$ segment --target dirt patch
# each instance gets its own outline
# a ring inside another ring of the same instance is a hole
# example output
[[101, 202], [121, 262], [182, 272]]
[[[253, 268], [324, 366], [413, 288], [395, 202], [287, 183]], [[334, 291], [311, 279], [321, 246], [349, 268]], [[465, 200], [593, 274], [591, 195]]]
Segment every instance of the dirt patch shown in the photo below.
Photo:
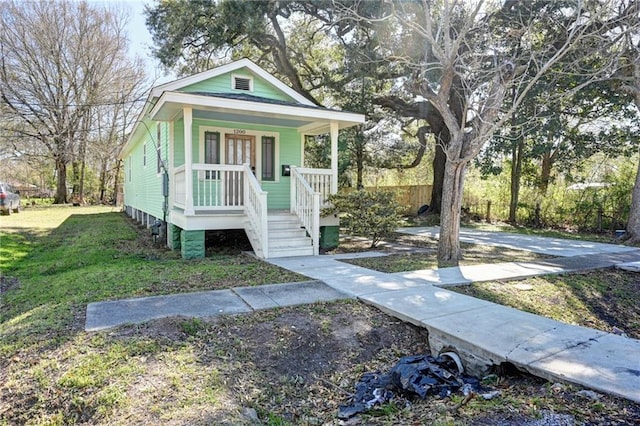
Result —
[[[316, 311], [302, 312], [298, 310], [285, 312], [268, 321], [259, 323], [252, 327], [236, 325], [230, 327], [230, 333], [244, 342], [244, 348], [249, 351], [257, 368], [274, 376], [297, 376], [298, 380], [313, 381], [316, 375], [339, 371], [346, 371], [355, 364], [369, 361], [386, 348], [401, 347], [414, 353], [424, 353], [428, 348], [426, 330], [409, 326], [375, 311], [361, 307], [356, 308], [358, 315], [354, 316], [354, 309], [341, 310], [329, 306], [321, 307]], [[325, 313], [321, 311], [332, 311], [331, 318]]]
[[[146, 380], [132, 384], [128, 392], [129, 399], [149, 405], [149, 386], [155, 387], [155, 408], [116, 413], [110, 417], [115, 422], [122, 418], [139, 423], [154, 423], [159, 421], [158, 413], [170, 410], [169, 404], [178, 405], [175, 395], [160, 404], [156, 395], [171, 384], [163, 364], [164, 353], [188, 349], [201, 375], [208, 377], [215, 374], [219, 381], [219, 403], [182, 413], [176, 422], [164, 420], [166, 424], [227, 424], [338, 425], [337, 413], [339, 405], [348, 403], [356, 383], [364, 372], [388, 371], [402, 356], [429, 353], [428, 336], [425, 330], [392, 318], [374, 308], [355, 301], [329, 303], [259, 312], [247, 315], [217, 317], [206, 320], [181, 318], [158, 320], [143, 325], [123, 327], [109, 333], [110, 338], [122, 343], [153, 340], [161, 344], [163, 351], [145, 359], [145, 370], [139, 375]], [[462, 405], [462, 396], [453, 395], [443, 399], [435, 397], [426, 400], [400, 399], [351, 420], [348, 424], [380, 425], [385, 424], [511, 424], [544, 425], [536, 422], [547, 413], [560, 413], [580, 424], [632, 424], [640, 419], [640, 406], [599, 394], [597, 401], [576, 396], [577, 388], [548, 382], [519, 372], [503, 370], [488, 379], [487, 385], [500, 393], [495, 399], [487, 402], [477, 397]]]
[[9, 291], [11, 289], [16, 288], [18, 287], [20, 283], [18, 279], [14, 277], [9, 277], [2, 275], [0, 275], [0, 296], [5, 293]]

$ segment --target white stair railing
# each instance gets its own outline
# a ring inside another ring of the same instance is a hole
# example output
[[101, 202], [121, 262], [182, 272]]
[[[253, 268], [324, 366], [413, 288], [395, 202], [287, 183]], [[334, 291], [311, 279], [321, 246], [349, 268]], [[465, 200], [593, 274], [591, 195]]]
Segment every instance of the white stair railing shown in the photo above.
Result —
[[319, 192], [321, 195], [321, 206], [323, 207], [331, 193], [331, 184], [333, 175], [331, 169], [302, 168], [297, 168], [298, 173], [300, 173], [307, 182], [314, 192]]
[[249, 164], [244, 164], [244, 196], [245, 194], [244, 205], [245, 213], [247, 216], [249, 225], [256, 241], [256, 243], [262, 252], [262, 257], [266, 259], [269, 257], [268, 249], [267, 202], [267, 192], [262, 190], [258, 181], [253, 173]]
[[291, 189], [290, 193], [291, 199], [290, 205], [292, 213], [296, 214], [312, 240], [313, 250], [314, 255], [319, 255], [319, 243], [320, 233], [319, 229], [321, 193], [316, 191], [311, 187], [297, 167], [291, 165]]

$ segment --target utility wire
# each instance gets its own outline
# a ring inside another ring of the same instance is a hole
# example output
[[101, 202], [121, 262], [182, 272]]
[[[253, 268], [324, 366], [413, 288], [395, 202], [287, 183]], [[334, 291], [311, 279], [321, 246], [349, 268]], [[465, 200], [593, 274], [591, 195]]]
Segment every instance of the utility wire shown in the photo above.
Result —
[[44, 108], [68, 108], [72, 107], [77, 108], [85, 107], [108, 106], [121, 106], [125, 104], [133, 104], [138, 103], [145, 102], [147, 96], [125, 101], [113, 102], [104, 102], [100, 103], [96, 102], [92, 103], [80, 103], [58, 104], [53, 103], [49, 104], [37, 102], [29, 102], [18, 100], [12, 100], [12, 104], [27, 105], [36, 106]]

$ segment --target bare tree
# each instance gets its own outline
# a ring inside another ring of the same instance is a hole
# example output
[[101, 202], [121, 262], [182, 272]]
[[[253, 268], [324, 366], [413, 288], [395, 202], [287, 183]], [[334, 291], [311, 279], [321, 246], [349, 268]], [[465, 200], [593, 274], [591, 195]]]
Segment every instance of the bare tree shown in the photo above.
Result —
[[[627, 49], [626, 53], [627, 65], [625, 69], [628, 75], [624, 78], [625, 82], [621, 88], [632, 96], [638, 113], [640, 114], [640, 42], [636, 34], [635, 39], [632, 37], [627, 37]], [[627, 242], [631, 244], [636, 244], [640, 243], [640, 158], [639, 160], [635, 183], [632, 195], [632, 202], [625, 235]], [[640, 147], [638, 152], [640, 153]]]
[[[126, 142], [127, 130], [137, 117], [139, 110], [138, 101], [142, 101], [150, 88], [140, 83], [144, 78], [141, 68], [137, 70], [123, 70], [122, 75], [114, 77], [114, 87], [119, 87], [111, 95], [111, 103], [96, 108], [96, 117], [92, 135], [93, 141], [90, 145], [90, 154], [94, 160], [99, 176], [99, 201], [103, 203], [109, 201], [116, 202], [121, 163], [117, 158], [119, 152]], [[107, 196], [111, 187], [112, 197]]]
[[[415, 69], [422, 95], [441, 116], [450, 136], [448, 144], [442, 147], [446, 156], [438, 260], [440, 266], [456, 265], [461, 255], [459, 241], [460, 216], [465, 173], [468, 165], [480, 152], [496, 130], [506, 124], [515, 110], [542, 76], [554, 71], [554, 65], [573, 57], [572, 72], [590, 75], [586, 83], [610, 74], [615, 61], [612, 47], [621, 40], [621, 35], [637, 27], [637, 14], [633, 14], [634, 3], [625, 8], [617, 1], [592, 1], [586, 9], [579, 0], [560, 7], [555, 2], [541, 1], [522, 2], [510, 1], [450, 1], [434, 2], [424, 0], [420, 3], [396, 2], [391, 20], [400, 29], [390, 42], [397, 43], [406, 39], [416, 39], [416, 34], [425, 42], [423, 60], [411, 64]], [[584, 58], [598, 56], [598, 67]], [[505, 98], [512, 93], [513, 99], [505, 105]], [[398, 61], [411, 60], [399, 56]]]
[[101, 106], [119, 107], [123, 101], [119, 93], [115, 98], [111, 95], [123, 86], [121, 79], [136, 80], [134, 84], [140, 84], [142, 75], [140, 63], [132, 62], [127, 56], [128, 43], [124, 29], [126, 21], [123, 14], [102, 8], [90, 7], [87, 3], [63, 0], [52, 2], [19, 2], [7, 1], [0, 3], [0, 54], [0, 98], [11, 118], [22, 124], [11, 130], [45, 147], [55, 164], [57, 183], [55, 203], [67, 202], [67, 166], [73, 161], [84, 162], [87, 141], [96, 123], [96, 107]]

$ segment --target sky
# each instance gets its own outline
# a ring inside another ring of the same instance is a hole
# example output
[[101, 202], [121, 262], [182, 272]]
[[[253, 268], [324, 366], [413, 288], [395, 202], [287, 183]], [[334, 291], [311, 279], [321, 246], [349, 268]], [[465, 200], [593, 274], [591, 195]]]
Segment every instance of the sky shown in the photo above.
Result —
[[153, 2], [146, 0], [111, 0], [111, 3], [120, 4], [129, 11], [129, 20], [128, 29], [132, 52], [137, 54], [146, 59], [150, 59], [149, 46], [152, 46], [152, 39], [151, 35], [147, 29], [145, 22], [144, 10], [144, 6]]
[[[132, 56], [139, 56], [145, 60], [149, 76], [153, 77], [156, 73], [160, 74], [164, 71], [159, 70], [159, 62], [150, 54], [150, 48], [153, 44], [151, 35], [147, 29], [145, 21], [144, 6], [154, 4], [153, 0], [86, 0], [91, 3], [108, 6], [112, 5], [121, 8], [126, 11], [129, 17], [129, 21], [127, 26], [130, 43], [130, 52]], [[159, 75], [158, 84], [175, 79], [173, 75]]]

